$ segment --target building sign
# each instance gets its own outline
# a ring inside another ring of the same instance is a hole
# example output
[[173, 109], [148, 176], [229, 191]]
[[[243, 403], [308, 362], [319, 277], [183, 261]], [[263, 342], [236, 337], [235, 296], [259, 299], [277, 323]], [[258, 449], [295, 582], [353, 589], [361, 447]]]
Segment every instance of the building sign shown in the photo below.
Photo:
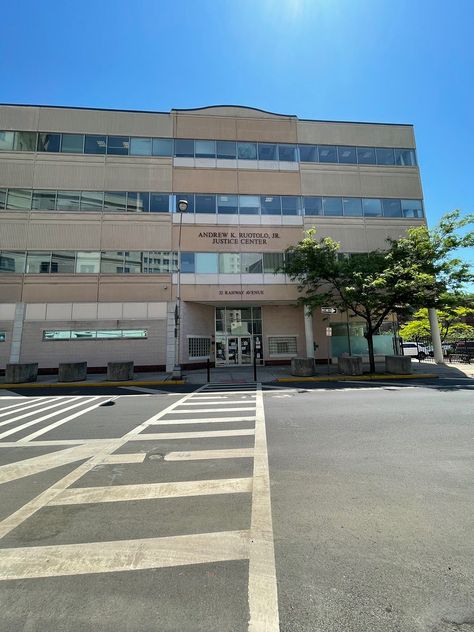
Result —
[[280, 234], [275, 232], [219, 231], [203, 231], [198, 233], [198, 238], [201, 239], [210, 240], [207, 245], [267, 245], [273, 240], [280, 240]]
[[241, 290], [218, 290], [219, 297], [220, 296], [246, 297], [253, 296], [264, 296], [264, 290], [254, 289], [256, 290], [250, 289], [245, 290]]
[[335, 314], [337, 313], [337, 309], [333, 307], [321, 307], [321, 313], [326, 314]]

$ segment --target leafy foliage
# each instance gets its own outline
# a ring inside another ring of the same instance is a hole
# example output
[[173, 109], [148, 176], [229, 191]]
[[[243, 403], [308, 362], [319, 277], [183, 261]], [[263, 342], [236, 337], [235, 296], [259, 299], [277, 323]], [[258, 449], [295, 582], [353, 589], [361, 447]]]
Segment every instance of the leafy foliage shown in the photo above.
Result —
[[474, 280], [468, 264], [451, 254], [457, 249], [474, 246], [474, 231], [463, 233], [462, 229], [473, 221], [472, 215], [461, 219], [458, 210], [443, 216], [438, 227], [430, 231], [426, 226], [410, 228], [405, 236], [396, 240], [388, 239], [386, 250], [379, 250], [348, 256], [339, 253], [340, 244], [329, 237], [316, 240], [314, 229], [309, 230], [302, 241], [286, 250], [286, 258], [281, 270], [299, 283], [302, 303], [311, 311], [318, 306], [329, 304], [365, 321], [371, 371], [375, 371], [373, 348], [373, 337], [389, 313], [395, 312], [404, 317], [423, 307], [443, 308], [452, 305], [462, 305], [464, 299], [463, 288], [465, 284]]
[[[455, 341], [467, 338], [474, 338], [474, 327], [465, 322], [466, 317], [474, 314], [474, 308], [466, 307], [448, 307], [443, 310], [438, 310], [437, 314], [440, 327], [441, 341]], [[400, 328], [400, 335], [406, 340], [411, 340], [425, 337], [430, 335], [430, 327], [427, 309], [420, 309], [414, 315], [412, 320]]]

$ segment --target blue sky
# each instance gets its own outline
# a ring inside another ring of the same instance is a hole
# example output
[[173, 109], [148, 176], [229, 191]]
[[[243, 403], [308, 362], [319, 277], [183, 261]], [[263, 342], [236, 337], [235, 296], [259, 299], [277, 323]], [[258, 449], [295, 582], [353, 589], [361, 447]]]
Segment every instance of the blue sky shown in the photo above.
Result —
[[1, 85], [0, 102], [159, 110], [225, 103], [248, 105], [304, 118], [414, 123], [428, 219], [432, 226], [445, 211], [458, 208], [465, 212], [474, 210], [474, 173], [472, 156], [474, 136], [474, 50], [473, 41], [474, 3], [470, 0], [219, 0], [42, 0], [20, 0], [2, 4], [0, 56]]

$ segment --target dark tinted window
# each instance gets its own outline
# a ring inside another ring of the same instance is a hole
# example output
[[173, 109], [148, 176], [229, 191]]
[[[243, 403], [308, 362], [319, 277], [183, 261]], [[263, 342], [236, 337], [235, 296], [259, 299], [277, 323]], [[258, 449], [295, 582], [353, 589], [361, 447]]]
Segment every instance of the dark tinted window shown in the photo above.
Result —
[[104, 194], [103, 192], [87, 191], [83, 191], [81, 197], [81, 210], [86, 211], [101, 211], [103, 206], [103, 200]]
[[298, 196], [281, 196], [282, 212], [283, 215], [301, 215], [301, 198]]
[[169, 212], [169, 194], [150, 193], [150, 212]]
[[362, 216], [362, 202], [360, 198], [355, 198], [349, 197], [351, 198], [343, 198], [343, 207], [345, 216]]
[[423, 206], [421, 200], [401, 200], [402, 210], [404, 217], [413, 218], [423, 218]]
[[6, 204], [6, 190], [4, 189], [0, 189], [0, 209], [4, 209]]
[[137, 137], [135, 138], [130, 138], [130, 144], [129, 151], [130, 155], [141, 155], [148, 156], [152, 155], [152, 138], [143, 138]]
[[38, 143], [37, 150], [44, 152], [59, 152], [60, 146], [60, 142], [61, 138], [60, 134], [44, 133], [38, 133]]
[[119, 136], [108, 136], [107, 143], [107, 153], [113, 155], [128, 155], [129, 151], [129, 137]]
[[0, 131], [0, 151], [8, 151], [13, 149], [14, 143], [14, 131]]
[[216, 213], [216, 195], [195, 195], [195, 213]]
[[65, 153], [83, 153], [84, 149], [84, 135], [80, 134], [63, 134], [62, 137], [61, 151]]
[[319, 161], [323, 163], [337, 163], [337, 148], [334, 146], [323, 145], [319, 145], [318, 152], [319, 150]]
[[343, 214], [342, 199], [339, 197], [323, 197], [323, 210], [325, 216], [340, 216]]
[[37, 210], [55, 210], [56, 204], [56, 191], [38, 190], [33, 191], [32, 202], [31, 208]]
[[84, 153], [89, 154], [106, 154], [106, 149], [107, 137], [100, 135], [86, 135], [85, 140]]
[[259, 143], [258, 146], [258, 156], [259, 160], [266, 160], [273, 161], [277, 160], [277, 144]]
[[282, 161], [295, 162], [297, 159], [296, 145], [292, 145], [280, 144], [278, 147], [279, 160]]
[[300, 162], [319, 162], [318, 153], [318, 149], [317, 145], [299, 145]]
[[339, 163], [348, 164], [356, 164], [357, 160], [356, 147], [338, 147], [338, 153]]
[[126, 192], [105, 192], [104, 197], [104, 211], [126, 212], [127, 207], [126, 202], [127, 196]]
[[255, 215], [260, 213], [260, 197], [256, 195], [239, 195], [239, 204], [240, 214], [251, 214]]
[[215, 158], [216, 154], [216, 142], [212, 140], [195, 140], [195, 158]]
[[304, 209], [305, 215], [322, 215], [322, 198], [318, 196], [307, 196], [303, 198]]
[[415, 151], [411, 149], [395, 149], [395, 164], [401, 166], [416, 166], [416, 160]]
[[236, 142], [230, 141], [217, 141], [217, 158], [226, 159], [236, 159]]
[[280, 196], [260, 196], [261, 204], [261, 214], [264, 215], [272, 214], [277, 215], [281, 215], [281, 200]]
[[375, 149], [366, 147], [358, 147], [357, 152], [358, 164], [376, 164]]
[[223, 214], [234, 214], [238, 213], [238, 195], [217, 195], [217, 205], [218, 213]]
[[152, 144], [152, 152], [154, 156], [160, 156], [167, 157], [173, 155], [173, 139], [153, 139]]
[[66, 273], [73, 274], [75, 270], [75, 251], [59, 251], [57, 252], [52, 252], [51, 263], [51, 273]]
[[181, 252], [181, 272], [186, 273], [195, 273], [195, 256], [193, 252]]
[[36, 151], [37, 141], [37, 136], [36, 132], [15, 132], [14, 145], [13, 149], [17, 151]]
[[382, 202], [383, 211], [383, 215], [387, 217], [402, 217], [401, 201], [398, 199], [383, 199]]
[[128, 192], [127, 199], [127, 212], [149, 212], [149, 202], [150, 194], [147, 192]]
[[391, 148], [376, 148], [376, 157], [378, 165], [394, 165], [395, 163], [394, 154], [394, 150]]
[[174, 152], [176, 157], [194, 157], [194, 141], [190, 140], [176, 139], [175, 142]]
[[31, 199], [32, 191], [27, 189], [9, 189], [7, 199], [7, 209], [22, 210], [27, 210], [31, 209]]
[[57, 210], [70, 211], [80, 211], [80, 202], [81, 192], [77, 191], [58, 191], [57, 198]]
[[380, 216], [382, 213], [381, 200], [373, 198], [364, 198], [362, 201], [363, 206], [364, 216]]
[[257, 160], [257, 143], [243, 142], [237, 142], [237, 155], [238, 159], [245, 160]]

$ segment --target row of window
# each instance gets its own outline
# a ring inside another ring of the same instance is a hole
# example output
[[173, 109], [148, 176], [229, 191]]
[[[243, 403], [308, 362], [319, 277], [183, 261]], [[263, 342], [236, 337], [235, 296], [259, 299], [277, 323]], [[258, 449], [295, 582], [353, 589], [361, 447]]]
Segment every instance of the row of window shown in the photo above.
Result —
[[76, 329], [74, 330], [43, 330], [43, 341], [50, 341], [83, 340], [112, 340], [135, 339], [146, 339], [148, 336], [148, 331], [145, 329], [119, 329], [81, 330]]
[[0, 151], [30, 151], [64, 153], [122, 155], [219, 159], [327, 163], [398, 166], [416, 166], [416, 155], [414, 149], [385, 147], [381, 148], [332, 145], [322, 145], [204, 140], [137, 137], [17, 131], [0, 131]]
[[313, 216], [322, 215], [326, 216], [373, 217], [396, 217], [419, 218], [423, 217], [423, 206], [421, 200], [404, 200], [393, 198], [369, 198], [326, 196], [294, 196], [216, 194], [125, 192], [58, 191], [54, 190], [0, 189], [0, 209], [21, 210], [104, 212], [171, 212], [176, 209], [177, 200], [185, 198], [188, 202], [188, 213], [203, 213], [218, 214]]
[[[0, 251], [0, 273], [35, 274], [168, 274], [177, 270], [177, 254], [166, 251], [148, 251], [142, 252], [120, 251], [87, 252], [61, 251], [48, 251], [44, 252], [34, 251]], [[234, 274], [273, 273], [283, 264], [283, 253], [230, 253], [182, 252], [181, 257], [181, 272], [186, 273], [211, 273]]]

